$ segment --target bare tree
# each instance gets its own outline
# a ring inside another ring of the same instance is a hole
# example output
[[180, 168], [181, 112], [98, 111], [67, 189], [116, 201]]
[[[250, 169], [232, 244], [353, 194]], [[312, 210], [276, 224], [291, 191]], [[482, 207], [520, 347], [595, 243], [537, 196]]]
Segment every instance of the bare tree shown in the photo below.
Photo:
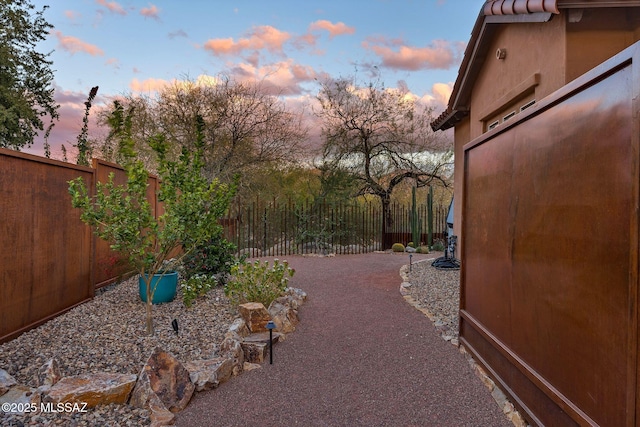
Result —
[[306, 131], [302, 124], [302, 114], [289, 111], [278, 97], [268, 93], [261, 83], [238, 82], [227, 78], [220, 78], [213, 83], [205, 84], [188, 80], [176, 82], [160, 91], [155, 98], [131, 96], [124, 102], [135, 109], [133, 132], [140, 141], [157, 132], [165, 134], [177, 156], [182, 147], [189, 147], [196, 139], [196, 117], [203, 117], [205, 124], [204, 133], [206, 172], [209, 176], [228, 181], [237, 173], [249, 175], [258, 167], [275, 163], [285, 164], [295, 159], [306, 136]]
[[432, 109], [418, 104], [403, 90], [387, 89], [378, 80], [359, 87], [353, 78], [347, 79], [342, 78], [320, 82], [321, 88], [317, 96], [321, 108], [316, 113], [322, 122], [323, 142], [323, 159], [326, 165], [348, 171], [358, 183], [359, 195], [372, 194], [380, 199], [384, 214], [383, 234], [392, 223], [390, 207], [392, 191], [403, 181], [412, 179], [419, 188], [433, 183], [448, 187], [452, 169], [452, 156], [451, 143], [433, 132], [429, 125], [432, 120]]

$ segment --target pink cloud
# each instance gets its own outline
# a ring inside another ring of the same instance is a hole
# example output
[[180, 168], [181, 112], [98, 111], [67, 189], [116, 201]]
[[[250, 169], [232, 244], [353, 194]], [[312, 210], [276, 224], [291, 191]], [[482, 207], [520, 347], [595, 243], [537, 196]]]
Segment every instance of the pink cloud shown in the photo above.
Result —
[[74, 21], [75, 21], [81, 17], [81, 14], [77, 12], [70, 10], [66, 10], [64, 13], [64, 14], [69, 20]]
[[154, 92], [159, 90], [165, 87], [172, 82], [162, 79], [151, 78], [141, 81], [135, 78], [129, 84], [130, 89], [135, 92]]
[[100, 48], [95, 45], [85, 42], [78, 38], [71, 36], [67, 36], [63, 34], [59, 31], [53, 31], [52, 33], [58, 40], [58, 44], [60, 48], [69, 52], [73, 55], [74, 54], [80, 52], [86, 53], [92, 56], [103, 56], [104, 52]]
[[126, 15], [127, 13], [121, 5], [114, 1], [110, 2], [106, 0], [96, 0], [96, 3], [108, 9], [110, 12], [122, 15]]
[[110, 65], [117, 69], [121, 68], [120, 67], [120, 64], [118, 59], [116, 58], [110, 58], [105, 61], [105, 65]]
[[289, 33], [281, 31], [271, 26], [259, 26], [252, 29], [246, 36], [235, 42], [233, 38], [219, 39], [211, 39], [204, 43], [204, 48], [210, 51], [215, 55], [227, 55], [238, 54], [246, 50], [257, 50], [266, 49], [271, 52], [277, 53], [281, 53], [283, 45], [291, 36]]
[[393, 47], [382, 44], [372, 44], [370, 40], [362, 43], [364, 48], [370, 50], [380, 57], [382, 61], [382, 65], [389, 68], [415, 71], [421, 69], [446, 69], [450, 68], [458, 62], [460, 58], [461, 52], [459, 44], [452, 43], [442, 40], [438, 40], [428, 47], [413, 47], [402, 45], [394, 49], [397, 42], [393, 42]]
[[151, 18], [157, 20], [159, 20], [159, 12], [160, 10], [154, 5], [150, 3], [149, 2], [149, 7], [140, 9], [140, 14], [146, 17]]
[[294, 63], [292, 59], [287, 60], [261, 67], [252, 66], [254, 65], [246, 63], [239, 64], [230, 70], [230, 74], [240, 81], [249, 81], [260, 82], [267, 91], [273, 95], [282, 95], [287, 96], [303, 94], [305, 91], [301, 85], [304, 83], [313, 81], [320, 74], [311, 67]]
[[351, 34], [355, 34], [355, 28], [348, 26], [342, 22], [339, 22], [335, 24], [329, 21], [325, 20], [319, 20], [310, 24], [309, 31], [325, 30], [329, 32], [330, 37], [332, 38], [339, 35]]

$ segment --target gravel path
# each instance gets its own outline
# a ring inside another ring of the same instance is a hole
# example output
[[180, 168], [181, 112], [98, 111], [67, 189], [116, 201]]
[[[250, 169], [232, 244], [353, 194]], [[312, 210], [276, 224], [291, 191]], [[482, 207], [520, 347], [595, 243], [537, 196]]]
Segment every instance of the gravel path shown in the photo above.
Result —
[[[291, 425], [444, 426], [511, 426], [457, 348], [441, 340], [438, 334], [457, 340], [458, 272], [438, 272], [427, 262], [414, 263], [409, 278], [412, 285], [404, 289], [417, 305], [435, 320], [435, 330], [427, 318], [406, 303], [398, 292], [400, 267], [408, 261], [405, 254], [368, 254], [331, 257], [290, 257], [289, 262], [297, 271], [290, 284], [309, 293], [309, 301], [300, 309], [301, 322], [296, 332], [274, 348], [274, 363], [232, 379], [218, 389], [196, 395], [186, 410], [178, 415], [177, 426]], [[22, 384], [36, 388], [35, 372], [52, 356], [58, 359], [64, 376], [101, 371], [138, 374], [147, 357], [158, 344], [182, 361], [212, 357], [236, 313], [220, 289], [215, 289], [188, 309], [184, 308], [179, 295], [175, 302], [154, 307], [155, 338], [145, 337], [144, 308], [138, 297], [136, 280], [132, 280], [100, 290], [94, 299], [0, 347], [0, 365]], [[126, 406], [110, 405], [93, 409], [83, 414], [42, 414], [18, 415], [0, 414], [0, 426], [47, 425], [82, 426], [141, 426], [150, 424], [148, 411]], [[179, 321], [180, 335], [176, 336], [170, 325], [174, 318]], [[414, 261], [435, 257], [415, 254]]]
[[[404, 301], [398, 290], [401, 281], [397, 271], [408, 261], [407, 255], [385, 254], [343, 255], [332, 258], [291, 257], [287, 260], [297, 271], [290, 284], [308, 293], [308, 300], [299, 312], [301, 321], [296, 331], [274, 348], [274, 364], [246, 373], [215, 390], [198, 394], [177, 418], [176, 426], [236, 426], [249, 425], [272, 426], [506, 426], [512, 426], [457, 348], [441, 339], [431, 321]], [[414, 255], [414, 261], [424, 259], [426, 255]]]

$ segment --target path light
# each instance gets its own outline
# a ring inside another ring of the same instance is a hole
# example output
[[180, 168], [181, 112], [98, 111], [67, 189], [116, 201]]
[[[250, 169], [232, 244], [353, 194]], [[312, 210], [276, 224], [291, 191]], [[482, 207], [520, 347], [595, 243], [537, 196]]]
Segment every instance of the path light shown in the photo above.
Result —
[[412, 258], [413, 254], [410, 253], [409, 256], [410, 265], [409, 263], [410, 268], [409, 270], [411, 273], [412, 269]]
[[270, 360], [270, 364], [273, 364], [273, 337], [272, 339], [273, 333], [273, 328], [274, 330], [276, 326], [273, 321], [269, 321], [266, 326], [266, 327], [269, 331], [269, 346]]
[[173, 321], [171, 323], [172, 327], [176, 334], [177, 336], [178, 334], [179, 329], [178, 328], [178, 324], [177, 319], [173, 319]]

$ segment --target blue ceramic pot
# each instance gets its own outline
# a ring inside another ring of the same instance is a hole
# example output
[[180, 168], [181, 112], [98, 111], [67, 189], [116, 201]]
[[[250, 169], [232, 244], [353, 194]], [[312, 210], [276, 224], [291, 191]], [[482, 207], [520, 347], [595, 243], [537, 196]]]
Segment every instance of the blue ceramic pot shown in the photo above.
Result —
[[[177, 293], [178, 273], [174, 271], [170, 272], [166, 272], [163, 274], [155, 274], [151, 282], [152, 293], [155, 285], [156, 287], [152, 300], [152, 304], [158, 304], [172, 301], [175, 297]], [[142, 276], [139, 276], [139, 291], [140, 297], [143, 302], [147, 302], [146, 293], [146, 286], [145, 281]]]

